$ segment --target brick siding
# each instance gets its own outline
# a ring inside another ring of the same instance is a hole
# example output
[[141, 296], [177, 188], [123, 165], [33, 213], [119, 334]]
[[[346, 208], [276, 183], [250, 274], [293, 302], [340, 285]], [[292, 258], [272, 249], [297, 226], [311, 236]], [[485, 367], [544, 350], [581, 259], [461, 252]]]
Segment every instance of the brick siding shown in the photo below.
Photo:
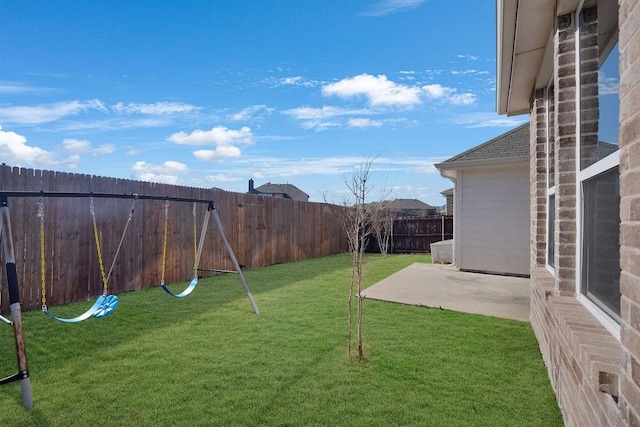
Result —
[[530, 117], [530, 213], [531, 229], [530, 234], [531, 256], [530, 264], [531, 268], [545, 264], [546, 256], [546, 191], [547, 187], [546, 178], [546, 121], [545, 92], [543, 88], [535, 91], [531, 101], [532, 111]]
[[[536, 90], [532, 95], [531, 130], [531, 322], [566, 424], [570, 426], [605, 426], [640, 425], [640, 126], [640, 102], [628, 100], [640, 80], [640, 33], [637, 29], [640, 19], [640, 8], [635, 1], [621, 0], [621, 26], [620, 51], [627, 73], [621, 68], [621, 117], [625, 117], [620, 133], [621, 147], [621, 230], [622, 302], [621, 342], [609, 332], [576, 297], [579, 293], [576, 284], [576, 153], [577, 131], [576, 81], [582, 81], [580, 110], [581, 124], [581, 148], [585, 148], [581, 164], [593, 163], [591, 157], [596, 151], [598, 126], [597, 45], [597, 9], [584, 9], [580, 36], [581, 50], [586, 49], [585, 62], [580, 68], [580, 78], [576, 79], [575, 14], [569, 14], [557, 17], [554, 39], [554, 70], [555, 148], [552, 154], [555, 184], [555, 277], [545, 266], [546, 173], [544, 160], [547, 148], [541, 130], [545, 127], [544, 91]], [[637, 23], [633, 31], [626, 30], [627, 21]], [[626, 111], [625, 105], [638, 105], [633, 113]], [[633, 84], [624, 84], [633, 75], [631, 70], [635, 71]]]
[[619, 16], [620, 24], [619, 43], [620, 57], [620, 108], [621, 126], [619, 135], [620, 143], [621, 232], [620, 236], [621, 248], [621, 312], [622, 374], [620, 380], [620, 405], [624, 419], [630, 425], [640, 425], [640, 238], [640, 104], [640, 30], [640, 5], [637, 1], [627, 0], [619, 0]]

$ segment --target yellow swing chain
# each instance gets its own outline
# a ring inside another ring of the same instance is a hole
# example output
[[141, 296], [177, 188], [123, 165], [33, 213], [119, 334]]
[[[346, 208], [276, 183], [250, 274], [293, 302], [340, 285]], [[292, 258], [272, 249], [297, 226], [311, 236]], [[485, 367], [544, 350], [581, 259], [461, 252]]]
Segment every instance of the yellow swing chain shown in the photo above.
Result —
[[94, 234], [96, 246], [97, 255], [99, 263], [100, 271], [103, 284], [103, 295], [106, 296], [108, 291], [107, 280], [104, 266], [100, 246], [99, 235], [97, 225], [95, 213], [94, 200], [92, 196], [90, 199], [90, 210], [92, 218]]
[[168, 215], [169, 201], [167, 200], [164, 207], [164, 220], [163, 243], [162, 263], [161, 274], [161, 283], [164, 283], [165, 279], [166, 252], [167, 245], [168, 225]]
[[38, 214], [37, 214], [40, 219], [40, 264], [41, 272], [40, 270], [41, 286], [41, 304], [42, 310], [47, 310], [46, 299], [46, 271], [45, 238], [44, 215], [44, 204], [43, 199], [41, 196], [38, 202]]
[[197, 229], [196, 218], [197, 220], [196, 211], [196, 204], [194, 201], [192, 210], [193, 214], [193, 241], [194, 257], [193, 274], [193, 278], [197, 278], [197, 270], [198, 264], [197, 253], [198, 249], [197, 240]]

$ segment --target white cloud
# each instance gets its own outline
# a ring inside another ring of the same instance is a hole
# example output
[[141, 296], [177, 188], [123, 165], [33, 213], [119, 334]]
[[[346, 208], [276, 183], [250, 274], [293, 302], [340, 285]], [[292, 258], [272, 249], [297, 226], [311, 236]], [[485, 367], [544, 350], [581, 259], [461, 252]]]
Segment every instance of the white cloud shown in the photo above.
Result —
[[119, 113], [130, 114], [165, 115], [196, 112], [202, 108], [196, 106], [180, 102], [169, 102], [143, 103], [126, 103], [120, 102], [110, 107], [115, 111]]
[[16, 94], [29, 93], [40, 92], [46, 90], [41, 88], [30, 86], [24, 84], [19, 82], [5, 81], [0, 81], [0, 93], [9, 94]]
[[445, 96], [453, 92], [454, 89], [443, 86], [439, 84], [429, 84], [431, 85], [426, 85], [421, 88], [426, 92], [428, 97], [433, 98], [440, 98]]
[[421, 103], [419, 88], [398, 84], [387, 79], [386, 75], [381, 75], [375, 76], [367, 74], [362, 74], [352, 78], [348, 78], [326, 85], [322, 89], [323, 95], [328, 96], [334, 95], [344, 98], [348, 98], [358, 96], [365, 96], [368, 100], [370, 105], [375, 106], [387, 105], [404, 106], [410, 107]]
[[528, 121], [528, 116], [519, 116], [511, 117], [501, 116], [496, 113], [472, 113], [474, 114], [461, 115], [457, 116], [453, 121], [454, 124], [464, 126], [468, 128], [502, 127], [507, 128], [513, 128]]
[[219, 146], [212, 150], [197, 150], [192, 153], [198, 159], [202, 161], [212, 161], [219, 160], [227, 158], [237, 158], [241, 156], [241, 151], [238, 147], [232, 146]]
[[617, 95], [619, 92], [619, 79], [615, 77], [607, 77], [603, 71], [598, 71], [598, 85], [599, 95]]
[[[352, 172], [354, 165], [360, 165], [372, 159], [366, 157], [352, 156], [344, 157], [318, 157], [296, 158], [248, 158], [243, 161], [247, 163], [248, 169], [241, 171], [244, 176], [249, 175], [259, 179], [266, 179], [289, 178], [294, 176], [323, 175], [341, 176]], [[446, 157], [413, 157], [403, 158], [377, 157], [373, 165], [373, 170], [387, 172], [405, 172], [409, 170], [414, 173], [427, 174], [437, 174], [438, 172], [433, 165], [446, 160]]]
[[63, 140], [62, 149], [66, 152], [75, 154], [90, 153], [94, 155], [104, 155], [113, 153], [116, 149], [115, 145], [111, 144], [104, 144], [97, 148], [93, 149], [91, 142], [87, 140], [81, 140], [69, 138]]
[[363, 12], [359, 15], [375, 17], [380, 17], [410, 9], [416, 8], [426, 1], [424, 0], [381, 0], [371, 6], [368, 11]]
[[159, 165], [150, 164], [144, 161], [137, 161], [132, 168], [132, 177], [136, 180], [172, 184], [178, 184], [179, 176], [187, 173], [188, 169], [185, 164], [175, 161], [166, 161]]
[[113, 153], [116, 149], [115, 145], [111, 144], [103, 144], [97, 148], [93, 150], [92, 149], [92, 154], [97, 155], [104, 155]]
[[56, 160], [56, 153], [37, 147], [27, 145], [27, 138], [24, 136], [11, 131], [3, 131], [0, 125], [0, 157], [1, 162], [16, 166], [29, 166], [37, 168], [49, 167], [54, 166], [71, 169], [76, 168], [79, 160], [79, 156], [74, 155], [62, 160]]
[[374, 114], [372, 111], [365, 109], [347, 109], [330, 106], [324, 106], [320, 108], [306, 107], [300, 107], [293, 109], [283, 111], [282, 114], [290, 116], [298, 120], [302, 121], [302, 128], [309, 130], [314, 130], [318, 132], [324, 131], [332, 127], [339, 127], [343, 125], [343, 121], [336, 120], [336, 118], [346, 116]]
[[228, 174], [227, 175], [221, 174], [217, 174], [219, 175], [211, 175], [204, 177], [205, 180], [210, 183], [215, 184], [235, 182], [243, 181], [245, 179], [241, 177]]
[[236, 113], [229, 116], [229, 119], [236, 121], [254, 121], [261, 120], [272, 114], [275, 110], [275, 108], [266, 106], [261, 104], [262, 105], [253, 105], [245, 108]]
[[245, 126], [238, 130], [229, 129], [223, 126], [215, 126], [211, 130], [205, 131], [199, 129], [195, 130], [188, 134], [182, 131], [169, 136], [166, 140], [182, 145], [211, 145], [222, 146], [240, 144], [249, 144], [253, 143], [253, 136], [250, 128]]
[[479, 58], [480, 57], [467, 54], [460, 54], [456, 55], [457, 58], [464, 59], [471, 61], [475, 61], [479, 59]]
[[381, 127], [383, 123], [381, 120], [372, 120], [368, 118], [350, 118], [347, 123], [348, 127], [360, 128], [373, 127]]
[[457, 89], [440, 85], [441, 84], [430, 84], [422, 87], [422, 89], [428, 98], [448, 102], [455, 105], [470, 105], [476, 102], [476, 96], [471, 93], [457, 93]]
[[453, 75], [476, 76], [483, 75], [490, 75], [489, 71], [485, 70], [467, 69], [463, 69], [465, 70], [452, 70], [451, 73]]
[[317, 132], [321, 132], [327, 130], [332, 127], [338, 127], [342, 126], [342, 122], [332, 121], [310, 120], [302, 123], [303, 128], [309, 130], [314, 130]]
[[474, 104], [476, 100], [476, 96], [474, 94], [470, 93], [464, 93], [462, 94], [455, 94], [449, 97], [450, 102], [455, 105], [469, 105]]
[[372, 114], [371, 110], [361, 109], [346, 109], [338, 107], [328, 106], [324, 106], [320, 108], [316, 108], [305, 106], [283, 111], [282, 114], [288, 115], [299, 120], [316, 120], [349, 115], [361, 115]]
[[[319, 86], [326, 83], [325, 81], [317, 80], [313, 79], [309, 79], [302, 76], [289, 76], [280, 78], [270, 77], [263, 79], [263, 83], [270, 85], [271, 87], [292, 86], [310, 88]], [[281, 69], [276, 71], [282, 71]]]
[[58, 120], [67, 116], [75, 115], [81, 112], [89, 110], [98, 110], [105, 111], [106, 109], [103, 103], [98, 99], [83, 101], [70, 101], [32, 106], [18, 106], [4, 107], [0, 108], [0, 121], [11, 123], [30, 124], [38, 124], [50, 122]]
[[91, 148], [91, 144], [88, 140], [68, 139], [64, 139], [62, 144], [62, 148], [65, 152], [78, 154], [88, 152]]

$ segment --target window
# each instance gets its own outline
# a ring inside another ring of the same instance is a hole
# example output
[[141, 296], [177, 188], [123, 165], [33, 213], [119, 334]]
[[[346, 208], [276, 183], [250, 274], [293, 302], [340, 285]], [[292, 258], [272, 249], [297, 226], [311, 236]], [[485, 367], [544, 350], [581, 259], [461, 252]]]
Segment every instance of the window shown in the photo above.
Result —
[[577, 186], [579, 190], [578, 211], [577, 279], [580, 286], [580, 294], [587, 308], [602, 316], [603, 322], [610, 330], [612, 321], [619, 335], [620, 311], [620, 269], [619, 265], [620, 251], [619, 243], [620, 221], [619, 158], [618, 140], [619, 120], [619, 106], [618, 93], [619, 81], [617, 35], [617, 2], [613, 0], [601, 0], [597, 7], [583, 8], [579, 13], [577, 42], [579, 71], [577, 82], [579, 88], [578, 133], [577, 155], [578, 161]]
[[546, 133], [547, 144], [546, 155], [547, 185], [547, 237], [546, 264], [552, 271], [555, 267], [554, 259], [555, 253], [554, 232], [555, 234], [555, 176], [554, 172], [555, 166], [555, 156], [554, 152], [555, 148], [555, 106], [554, 101], [555, 101], [553, 77], [546, 90], [546, 116], [547, 120]]
[[547, 226], [547, 265], [554, 270], [555, 266], [555, 262], [554, 260], [555, 252], [554, 236], [555, 232], [555, 194], [550, 194], [548, 197]]
[[618, 322], [620, 321], [620, 298], [619, 281], [620, 277], [619, 254], [620, 201], [619, 190], [619, 175], [618, 166], [587, 180], [583, 181], [584, 230], [590, 231], [584, 234], [583, 245], [582, 277], [584, 292], [589, 299], [601, 309]]

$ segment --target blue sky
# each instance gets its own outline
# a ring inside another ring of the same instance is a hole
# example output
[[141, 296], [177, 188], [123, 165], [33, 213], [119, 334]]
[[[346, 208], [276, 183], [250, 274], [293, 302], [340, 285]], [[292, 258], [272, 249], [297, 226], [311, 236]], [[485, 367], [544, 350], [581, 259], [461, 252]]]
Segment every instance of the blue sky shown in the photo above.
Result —
[[0, 6], [0, 160], [10, 165], [170, 183], [245, 192], [250, 177], [257, 183], [293, 183], [311, 196], [311, 201], [342, 200], [346, 187], [344, 182], [355, 166], [372, 157], [375, 189], [391, 189], [393, 198], [415, 198], [437, 206], [445, 203], [439, 192], [452, 186], [432, 165], [502, 133], [528, 120], [527, 116], [507, 118], [495, 112], [495, 2], [471, 0], [350, 0], [84, 1], [49, 1], [4, 0]]

